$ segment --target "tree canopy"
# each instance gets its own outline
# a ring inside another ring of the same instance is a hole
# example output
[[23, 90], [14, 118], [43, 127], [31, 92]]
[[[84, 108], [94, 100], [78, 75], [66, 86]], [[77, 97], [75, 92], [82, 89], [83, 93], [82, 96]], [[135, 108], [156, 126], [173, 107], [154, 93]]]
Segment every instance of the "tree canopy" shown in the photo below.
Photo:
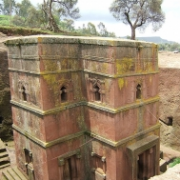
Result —
[[79, 12], [79, 8], [76, 7], [78, 0], [44, 0], [40, 3], [35, 6], [31, 4], [31, 0], [21, 0], [21, 2], [18, 0], [0, 0], [0, 26], [12, 26], [10, 27], [17, 26], [22, 27], [39, 28], [42, 30], [48, 30], [56, 32], [63, 31], [67, 32], [71, 32], [78, 35], [98, 36], [109, 37], [116, 37], [115, 33], [108, 31], [103, 21], [98, 24], [94, 24], [91, 22], [84, 24], [80, 27], [76, 28], [74, 19], [80, 18]]
[[31, 0], [22, 0], [22, 2], [21, 3], [17, 3], [16, 6], [16, 15], [27, 18], [28, 16], [28, 9], [32, 7], [33, 7], [30, 1]]
[[129, 25], [131, 29], [131, 39], [135, 39], [136, 35], [135, 36], [135, 31], [137, 28], [144, 29], [150, 24], [152, 24], [152, 26], [155, 31], [159, 29], [161, 27], [165, 20], [165, 16], [161, 8], [161, 6], [163, 2], [163, 0], [114, 0], [110, 7], [110, 11], [115, 18], [116, 19], [119, 21], [121, 21], [125, 24]]
[[12, 15], [13, 12], [15, 8], [16, 2], [15, 4], [15, 0], [0, 0], [0, 12], [1, 10], [2, 14], [7, 15]]
[[52, 12], [53, 8], [53, 5], [56, 5], [56, 8], [60, 19], [63, 15], [64, 17], [69, 16], [74, 19], [76, 19], [80, 17], [79, 12], [79, 8], [76, 7], [78, 0], [43, 0], [42, 8], [47, 17], [48, 21], [48, 29], [52, 31], [57, 32], [59, 31], [59, 27], [58, 27], [54, 16]]

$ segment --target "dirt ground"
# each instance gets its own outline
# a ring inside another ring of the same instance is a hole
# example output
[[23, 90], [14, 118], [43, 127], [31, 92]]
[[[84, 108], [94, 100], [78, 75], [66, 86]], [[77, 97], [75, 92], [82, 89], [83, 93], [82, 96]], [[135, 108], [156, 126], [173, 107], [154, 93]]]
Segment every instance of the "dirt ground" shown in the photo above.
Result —
[[161, 51], [161, 53], [160, 51], [158, 55], [159, 59], [159, 67], [162, 68], [172, 68], [179, 69], [180, 67], [180, 53], [175, 53], [167, 51]]

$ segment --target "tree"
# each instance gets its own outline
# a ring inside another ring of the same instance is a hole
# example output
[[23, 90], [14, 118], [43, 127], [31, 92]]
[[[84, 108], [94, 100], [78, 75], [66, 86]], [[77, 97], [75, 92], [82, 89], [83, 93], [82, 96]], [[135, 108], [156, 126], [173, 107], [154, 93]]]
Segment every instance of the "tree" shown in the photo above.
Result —
[[0, 3], [0, 15], [2, 13], [3, 7], [3, 5], [1, 1]]
[[24, 27], [25, 25], [25, 19], [22, 17], [15, 15], [12, 19], [11, 21], [14, 25], [19, 26], [20, 26]]
[[61, 31], [60, 30], [55, 20], [55, 18], [52, 12], [53, 6], [53, 4], [55, 4], [58, 11], [59, 17], [61, 18], [62, 16], [67, 17], [65, 16], [70, 16], [71, 18], [76, 19], [80, 17], [79, 12], [79, 8], [77, 8], [75, 7], [78, 1], [79, 0], [43, 0], [42, 9], [47, 17], [48, 19], [48, 24], [47, 28], [52, 31], [57, 32]]
[[75, 30], [74, 25], [74, 21], [71, 19], [64, 19], [65, 26], [66, 30], [70, 31], [74, 31]]
[[14, 0], [1, 0], [0, 7], [2, 14], [7, 15], [12, 15], [13, 11], [14, 11], [15, 7], [16, 4]]
[[27, 12], [28, 16], [26, 18], [26, 24], [28, 27], [35, 28], [39, 28], [43, 26], [44, 26], [45, 22], [45, 20], [43, 16], [42, 15], [42, 10], [41, 12], [38, 8], [34, 8], [32, 5], [30, 8], [28, 8]]
[[101, 21], [98, 25], [99, 31], [100, 36], [105, 37], [107, 37], [108, 36], [108, 32], [105, 26]]
[[[27, 24], [29, 26], [29, 24], [31, 25], [30, 27], [33, 27], [35, 23], [35, 22], [40, 18], [35, 16], [35, 11], [36, 11], [35, 9], [29, 0], [22, 0], [22, 2], [21, 3], [17, 3], [15, 6], [15, 11], [16, 15], [13, 17], [12, 22], [14, 25], [19, 26], [24, 26], [24, 28]], [[27, 23], [27, 18], [29, 21], [31, 17], [32, 19], [32, 13], [34, 13], [34, 17], [32, 20], [32, 22], [28, 24]], [[31, 9], [31, 11], [28, 10]]]
[[165, 20], [165, 16], [161, 8], [161, 6], [163, 2], [163, 0], [114, 0], [112, 4], [111, 3], [110, 11], [116, 19], [121, 21], [125, 24], [126, 24], [130, 25], [131, 29], [131, 39], [135, 39], [136, 35], [135, 36], [135, 31], [137, 28], [144, 29], [150, 24], [152, 24], [153, 28], [155, 31], [159, 29], [161, 27]]
[[113, 32], [108, 32], [108, 31], [105, 26], [101, 21], [98, 25], [99, 33], [100, 36], [105, 37], [116, 37], [115, 33]]
[[27, 18], [28, 16], [28, 9], [32, 7], [33, 7], [33, 6], [29, 0], [24, 0], [20, 3], [17, 3], [16, 6], [16, 15], [20, 16], [21, 17]]
[[88, 34], [97, 35], [97, 32], [96, 27], [93, 23], [89, 22], [88, 22], [86, 31]]

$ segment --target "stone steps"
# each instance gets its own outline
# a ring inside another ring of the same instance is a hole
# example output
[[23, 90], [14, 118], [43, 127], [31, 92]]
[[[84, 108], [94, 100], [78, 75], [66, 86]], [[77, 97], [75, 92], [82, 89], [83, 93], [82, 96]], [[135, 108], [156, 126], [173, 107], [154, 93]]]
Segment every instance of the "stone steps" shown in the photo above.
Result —
[[0, 180], [28, 180], [19, 170], [17, 167], [11, 167], [13, 168], [8, 168], [4, 170], [3, 169], [2, 175], [2, 179]]
[[10, 160], [7, 152], [4, 144], [1, 140], [0, 138], [0, 169], [4, 168], [5, 167], [10, 166]]
[[7, 156], [7, 152], [0, 152], [0, 158], [6, 157]]

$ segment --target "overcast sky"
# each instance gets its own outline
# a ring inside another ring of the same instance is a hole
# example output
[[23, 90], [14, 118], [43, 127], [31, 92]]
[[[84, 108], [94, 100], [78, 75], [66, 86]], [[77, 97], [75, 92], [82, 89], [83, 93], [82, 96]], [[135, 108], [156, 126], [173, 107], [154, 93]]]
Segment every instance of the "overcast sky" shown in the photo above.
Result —
[[[86, 24], [89, 22], [91, 22], [97, 25], [99, 22], [103, 22], [106, 26], [109, 32], [110, 31], [115, 32], [117, 36], [121, 37], [129, 35], [130, 37], [131, 33], [129, 25], [125, 25], [119, 21], [116, 21], [110, 13], [109, 10], [110, 4], [114, 1], [112, 0], [79, 0], [77, 5], [80, 9], [81, 19], [80, 17], [77, 21], [76, 19], [75, 25], [76, 27], [81, 26], [81, 28], [83, 23]], [[180, 43], [180, 0], [164, 0], [162, 7], [163, 11], [165, 12], [166, 18], [165, 22], [162, 27], [161, 29], [156, 32], [154, 32], [150, 26], [146, 28], [144, 32], [139, 32], [137, 29], [136, 34], [138, 36], [159, 36], [164, 39], [175, 41]], [[37, 2], [39, 3], [43, 0], [30, 0], [33, 4], [37, 4]]]

